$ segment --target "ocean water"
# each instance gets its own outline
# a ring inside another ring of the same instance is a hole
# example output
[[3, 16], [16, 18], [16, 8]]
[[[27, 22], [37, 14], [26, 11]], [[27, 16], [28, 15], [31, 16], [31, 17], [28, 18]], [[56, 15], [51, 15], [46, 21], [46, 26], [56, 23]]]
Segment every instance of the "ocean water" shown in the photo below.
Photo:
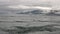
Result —
[[[0, 30], [3, 29], [16, 29], [12, 26], [20, 26], [27, 27], [38, 26], [36, 27], [40, 26], [44, 26], [47, 25], [56, 24], [60, 26], [60, 16], [55, 16], [43, 15], [44, 14], [39, 15], [35, 15], [29, 14], [30, 15], [24, 14], [18, 14], [20, 15], [16, 14], [13, 14], [9, 15], [1, 15], [0, 18]], [[51, 32], [53, 33], [47, 32], [49, 33], [45, 32], [44, 33], [42, 32], [31, 32], [27, 34], [60, 34], [57, 32]], [[7, 32], [3, 33], [5, 32], [3, 31], [0, 32], [0, 33], [5, 34], [10, 34]], [[57, 26], [56, 26], [57, 28], [59, 27]]]

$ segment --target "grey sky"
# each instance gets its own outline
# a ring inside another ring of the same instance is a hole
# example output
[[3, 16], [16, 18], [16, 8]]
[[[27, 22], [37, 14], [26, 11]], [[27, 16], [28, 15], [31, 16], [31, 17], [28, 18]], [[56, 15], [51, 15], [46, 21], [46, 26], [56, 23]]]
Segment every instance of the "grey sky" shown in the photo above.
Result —
[[36, 5], [49, 6], [50, 5], [55, 8], [56, 7], [60, 7], [60, 0], [0, 0], [0, 8], [1, 6], [0, 10], [2, 7], [2, 9], [6, 8], [7, 10], [7, 6], [10, 5]]
[[27, 5], [32, 4], [37, 4], [35, 5], [47, 3], [50, 4], [48, 3], [53, 4], [59, 4], [60, 2], [60, 0], [0, 0], [0, 4], [24, 4], [22, 5], [27, 4]]

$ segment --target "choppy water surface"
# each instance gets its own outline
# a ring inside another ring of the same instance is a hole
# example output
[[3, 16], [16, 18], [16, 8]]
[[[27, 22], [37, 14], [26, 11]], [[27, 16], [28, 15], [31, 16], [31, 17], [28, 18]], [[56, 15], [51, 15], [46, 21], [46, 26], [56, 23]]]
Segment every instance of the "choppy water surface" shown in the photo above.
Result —
[[[40, 26], [38, 27], [42, 26], [54, 24], [56, 24], [53, 26], [58, 28], [59, 25], [60, 27], [60, 16], [53, 16], [41, 15], [6, 15], [4, 16], [0, 16], [0, 29], [16, 29], [12, 26], [18, 26], [27, 27], [38, 26], [36, 27]], [[51, 32], [53, 33], [47, 32], [49, 33], [45, 32], [46, 33], [38, 32], [31, 32], [27, 34], [37, 34], [35, 33], [40, 34], [46, 34], [44, 33], [49, 34], [53, 34], [55, 33], [58, 34], [56, 33], [60, 34], [57, 32]], [[3, 31], [0, 32], [2, 34], [6, 34], [4, 33], [9, 34], [8, 32], [6, 33], [7, 32], [3, 33], [5, 32]], [[58, 25], [58, 26], [57, 27], [57, 25]]]

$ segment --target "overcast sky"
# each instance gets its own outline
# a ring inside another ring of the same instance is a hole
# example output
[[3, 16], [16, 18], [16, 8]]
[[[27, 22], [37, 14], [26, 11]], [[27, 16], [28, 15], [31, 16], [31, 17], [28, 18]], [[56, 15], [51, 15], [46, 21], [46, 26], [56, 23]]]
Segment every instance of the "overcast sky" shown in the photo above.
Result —
[[49, 4], [54, 5], [52, 4], [57, 5], [59, 5], [60, 4], [60, 0], [0, 0], [0, 5], [9, 4], [15, 4], [13, 5], [18, 4], [27, 5], [31, 5], [29, 4], [34, 5], [45, 4]]
[[4, 10], [2, 9], [8, 9], [8, 4], [9, 6], [14, 5], [38, 5], [41, 6], [39, 5], [43, 6], [47, 6], [51, 7], [51, 6], [55, 8], [58, 7], [56, 8], [60, 7], [60, 0], [0, 0], [0, 9]]
[[0, 0], [0, 4], [28, 4], [26, 5], [31, 4], [38, 4], [45, 3], [49, 3], [49, 2], [53, 4], [59, 4], [60, 0]]

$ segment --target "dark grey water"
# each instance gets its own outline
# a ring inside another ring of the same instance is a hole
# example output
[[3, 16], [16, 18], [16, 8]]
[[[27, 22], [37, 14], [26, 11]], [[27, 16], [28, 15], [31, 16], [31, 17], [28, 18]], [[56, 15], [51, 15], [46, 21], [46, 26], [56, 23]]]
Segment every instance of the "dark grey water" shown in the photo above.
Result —
[[[28, 15], [24, 14], [18, 15], [12, 14], [14, 15], [11, 14], [9, 15], [4, 15], [0, 16], [0, 28], [5, 29], [16, 29], [12, 26], [20, 26], [27, 27], [38, 26], [36, 27], [41, 26], [45, 26], [46, 25], [57, 24], [53, 27], [55, 27], [60, 28], [58, 27], [59, 25], [60, 26], [60, 16], [53, 16], [41, 15], [31, 15], [33, 14]], [[32, 32], [28, 34], [46, 34], [44, 33], [49, 34], [50, 34], [50, 32], [46, 33], [48, 32], [41, 33], [43, 32], [38, 33], [40, 32]], [[2, 32], [2, 31], [0, 33], [1, 33], [4, 34], [4, 30], [3, 33]], [[55, 33], [57, 32], [53, 32], [53, 34]], [[7, 34], [6, 31], [5, 33]], [[56, 25], [57, 25], [58, 25], [57, 27]], [[52, 33], [51, 32], [51, 34], [52, 34]]]

